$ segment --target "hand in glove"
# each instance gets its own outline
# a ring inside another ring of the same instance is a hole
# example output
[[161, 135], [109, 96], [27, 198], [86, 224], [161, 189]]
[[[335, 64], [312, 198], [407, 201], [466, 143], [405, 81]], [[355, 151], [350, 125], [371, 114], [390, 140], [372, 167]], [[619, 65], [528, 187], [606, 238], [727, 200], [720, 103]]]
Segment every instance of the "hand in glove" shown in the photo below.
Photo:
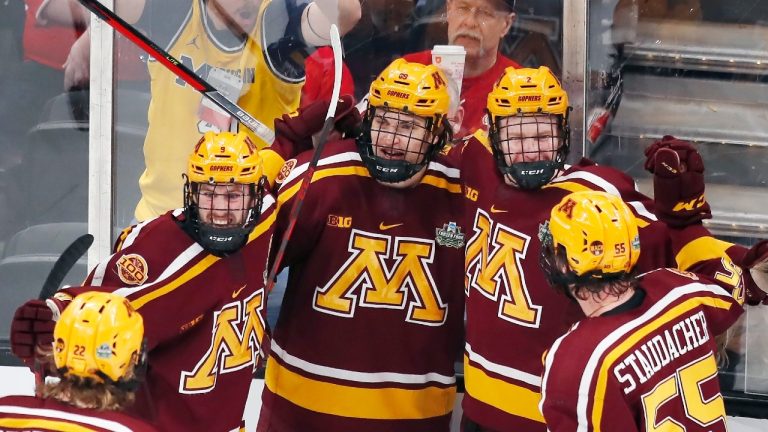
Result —
[[765, 292], [768, 290], [768, 240], [763, 240], [752, 247], [745, 255], [740, 264], [745, 271], [744, 278], [745, 290], [746, 288], [745, 302], [750, 305], [768, 304], [768, 293]]
[[36, 351], [38, 346], [45, 347], [50, 347], [53, 340], [53, 331], [55, 326], [52, 309], [48, 306], [44, 300], [30, 300], [17, 309], [13, 318], [11, 325], [10, 339], [12, 352], [27, 365], [30, 369], [34, 369]]
[[[322, 129], [330, 102], [326, 100], [318, 100], [300, 109], [295, 116], [286, 114], [275, 120], [275, 141], [270, 148], [277, 153], [285, 160], [290, 159], [303, 152], [313, 148], [312, 137]], [[355, 107], [354, 98], [349, 95], [342, 95], [338, 102], [334, 118], [335, 129], [343, 133], [349, 133], [360, 124], [360, 116]]]
[[691, 143], [669, 136], [665, 136], [660, 140], [654, 143], [645, 150], [646, 159], [645, 164], [645, 169], [654, 174], [653, 178], [656, 215], [664, 222], [671, 227], [680, 228], [711, 218], [711, 209], [704, 197], [704, 166], [701, 156], [696, 150]]

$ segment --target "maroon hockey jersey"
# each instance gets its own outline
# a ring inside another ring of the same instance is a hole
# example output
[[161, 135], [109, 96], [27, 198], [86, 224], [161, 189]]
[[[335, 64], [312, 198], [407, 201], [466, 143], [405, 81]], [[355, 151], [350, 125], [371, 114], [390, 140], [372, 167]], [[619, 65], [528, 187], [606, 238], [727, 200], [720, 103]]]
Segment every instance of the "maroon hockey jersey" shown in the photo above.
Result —
[[[352, 140], [329, 143], [322, 156], [285, 255], [284, 264], [290, 267], [287, 288], [277, 324], [274, 328], [258, 431], [447, 431], [455, 397], [455, 364], [461, 353], [464, 300], [461, 277], [464, 230], [458, 225], [461, 192], [457, 170], [432, 162], [419, 186], [402, 190], [382, 185], [370, 177]], [[276, 236], [283, 231], [310, 154], [305, 154], [286, 165], [296, 165], [281, 185], [278, 197], [280, 208], [276, 224]]]
[[[472, 77], [464, 77], [462, 81], [461, 94], [461, 105], [464, 109], [463, 121], [457, 137], [462, 137], [470, 135], [479, 129], [487, 131], [489, 126], [485, 117], [488, 94], [492, 91], [494, 83], [500, 78], [507, 67], [521, 68], [519, 64], [497, 52], [497, 60], [491, 68], [478, 76]], [[432, 64], [431, 50], [427, 50], [403, 56], [408, 62], [415, 62], [427, 65]]]
[[82, 409], [62, 403], [52, 399], [46, 399], [27, 396], [7, 396], [0, 399], [0, 428], [4, 431], [25, 431], [48, 432], [71, 431], [94, 432], [155, 432], [157, 429], [145, 422], [121, 412]]
[[[153, 422], [162, 431], [229, 431], [240, 426], [254, 370], [257, 364], [265, 329], [266, 300], [265, 293], [266, 266], [274, 219], [274, 198], [268, 195], [264, 200], [261, 218], [243, 249], [222, 259], [210, 254], [182, 230], [177, 219], [184, 216], [177, 210], [125, 230], [119, 239], [115, 254], [92, 270], [84, 285], [101, 286], [127, 298], [142, 315], [149, 346], [149, 366], [145, 385], [149, 391], [138, 390], [135, 410], [138, 415]], [[74, 295], [91, 287], [61, 290], [59, 295]]]
[[542, 390], [542, 410], [550, 432], [603, 431], [638, 432], [652, 430], [685, 430], [691, 432], [726, 432], [725, 411], [717, 377], [715, 336], [725, 331], [744, 312], [737, 301], [725, 290], [704, 278], [677, 270], [661, 269], [639, 277], [639, 289], [645, 292], [645, 297], [637, 307], [582, 320], [567, 333], [556, 341], [546, 356], [546, 368]]
[[[540, 243], [537, 237], [539, 224], [549, 219], [551, 208], [569, 193], [582, 190], [603, 190], [621, 196], [634, 211], [639, 228], [642, 251], [637, 268], [641, 272], [675, 265], [675, 250], [667, 228], [653, 216], [650, 200], [635, 190], [633, 180], [615, 169], [596, 165], [585, 159], [571, 167], [542, 189], [530, 191], [506, 186], [482, 134], [453, 149], [449, 155], [452, 165], [460, 164], [466, 212], [463, 222], [467, 229], [466, 268], [467, 319], [464, 367], [466, 392], [463, 402], [464, 415], [485, 427], [500, 431], [546, 431], [539, 407], [542, 368], [541, 356], [550, 345], [583, 315], [578, 305], [554, 292], [548, 285], [539, 266]], [[688, 266], [699, 252], [691, 248]]]

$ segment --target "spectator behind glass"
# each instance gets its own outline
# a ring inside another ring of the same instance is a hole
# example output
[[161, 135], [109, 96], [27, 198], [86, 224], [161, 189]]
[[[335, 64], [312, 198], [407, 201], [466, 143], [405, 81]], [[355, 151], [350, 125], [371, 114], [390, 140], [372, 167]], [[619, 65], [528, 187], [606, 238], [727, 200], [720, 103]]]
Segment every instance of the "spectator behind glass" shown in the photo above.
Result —
[[345, 51], [345, 60], [354, 78], [354, 86], [357, 91], [355, 95], [357, 100], [362, 100], [373, 80], [394, 60], [401, 57], [409, 51], [410, 31], [413, 22], [414, 2], [410, 0], [367, 0], [362, 3], [362, 17], [360, 22], [343, 40]]
[[[318, 0], [308, 3], [298, 3], [292, 0], [264, 2], [251, 0], [236, 2], [220, 0], [199, 1], [195, 0], [120, 0], [116, 2], [116, 11], [126, 22], [135, 24], [160, 46], [201, 75], [264, 124], [272, 128], [274, 119], [297, 108], [304, 74], [295, 62], [295, 54], [303, 48], [294, 43], [300, 39], [314, 45], [327, 45], [330, 22], [338, 22], [341, 33], [346, 33], [359, 19], [359, 0]], [[182, 205], [178, 191], [184, 183], [178, 173], [184, 172], [186, 154], [205, 132], [234, 129], [238, 125], [225, 114], [221, 114], [196, 92], [158, 62], [148, 62], [152, 96], [148, 113], [149, 127], [144, 145], [145, 170], [139, 181], [142, 197], [136, 208], [135, 217], [140, 221], [149, 219]], [[263, 25], [266, 31], [258, 35]]]
[[7, 168], [11, 165], [18, 162], [25, 133], [38, 122], [39, 113], [45, 102], [63, 90], [63, 67], [69, 50], [83, 29], [71, 26], [42, 27], [37, 24], [36, 17], [43, 0], [25, 0], [26, 10], [23, 32], [23, 61], [7, 72], [7, 78], [0, 82], [0, 98], [3, 102], [0, 106], [0, 149], [3, 155], [0, 169]]
[[[485, 119], [485, 111], [486, 99], [496, 81], [507, 67], [520, 68], [518, 64], [500, 53], [499, 48], [502, 39], [510, 29], [515, 19], [514, 0], [447, 0], [446, 11], [446, 18], [448, 25], [448, 44], [464, 46], [466, 53], [464, 75], [461, 87], [461, 97], [464, 114], [462, 126], [456, 137], [468, 136], [478, 129], [488, 130], [488, 125]], [[432, 61], [431, 49], [404, 56], [406, 60], [430, 65]]]
[[[302, 88], [301, 95], [300, 106], [305, 107], [315, 101], [320, 100], [330, 100], [333, 88], [335, 66], [334, 65], [333, 52], [331, 48], [327, 47], [320, 47], [305, 60], [306, 82]], [[340, 95], [354, 95], [355, 88], [352, 76], [349, 69], [346, 64], [342, 61], [342, 79]]]

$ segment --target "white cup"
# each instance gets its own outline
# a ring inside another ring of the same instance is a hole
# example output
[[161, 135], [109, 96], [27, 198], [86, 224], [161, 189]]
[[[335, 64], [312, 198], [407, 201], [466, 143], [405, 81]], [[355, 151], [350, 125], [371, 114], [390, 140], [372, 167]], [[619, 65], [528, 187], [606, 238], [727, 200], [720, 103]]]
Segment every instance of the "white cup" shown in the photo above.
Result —
[[435, 45], [432, 50], [432, 64], [437, 66], [450, 78], [456, 83], [458, 94], [461, 94], [461, 89], [464, 72], [464, 68], [466, 51], [462, 45]]

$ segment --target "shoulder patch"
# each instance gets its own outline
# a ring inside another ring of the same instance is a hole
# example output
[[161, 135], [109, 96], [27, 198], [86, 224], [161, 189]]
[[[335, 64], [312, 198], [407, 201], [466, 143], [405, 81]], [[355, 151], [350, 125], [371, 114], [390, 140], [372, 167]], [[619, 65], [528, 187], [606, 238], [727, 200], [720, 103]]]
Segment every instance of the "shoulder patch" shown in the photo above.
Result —
[[279, 172], [275, 181], [278, 184], [282, 184], [288, 177], [297, 164], [297, 159], [290, 159], [284, 163]]
[[117, 273], [121, 281], [129, 285], [140, 285], [147, 281], [148, 277], [148, 266], [146, 260], [141, 256], [137, 254], [128, 254], [119, 258], [115, 265], [117, 268]]

